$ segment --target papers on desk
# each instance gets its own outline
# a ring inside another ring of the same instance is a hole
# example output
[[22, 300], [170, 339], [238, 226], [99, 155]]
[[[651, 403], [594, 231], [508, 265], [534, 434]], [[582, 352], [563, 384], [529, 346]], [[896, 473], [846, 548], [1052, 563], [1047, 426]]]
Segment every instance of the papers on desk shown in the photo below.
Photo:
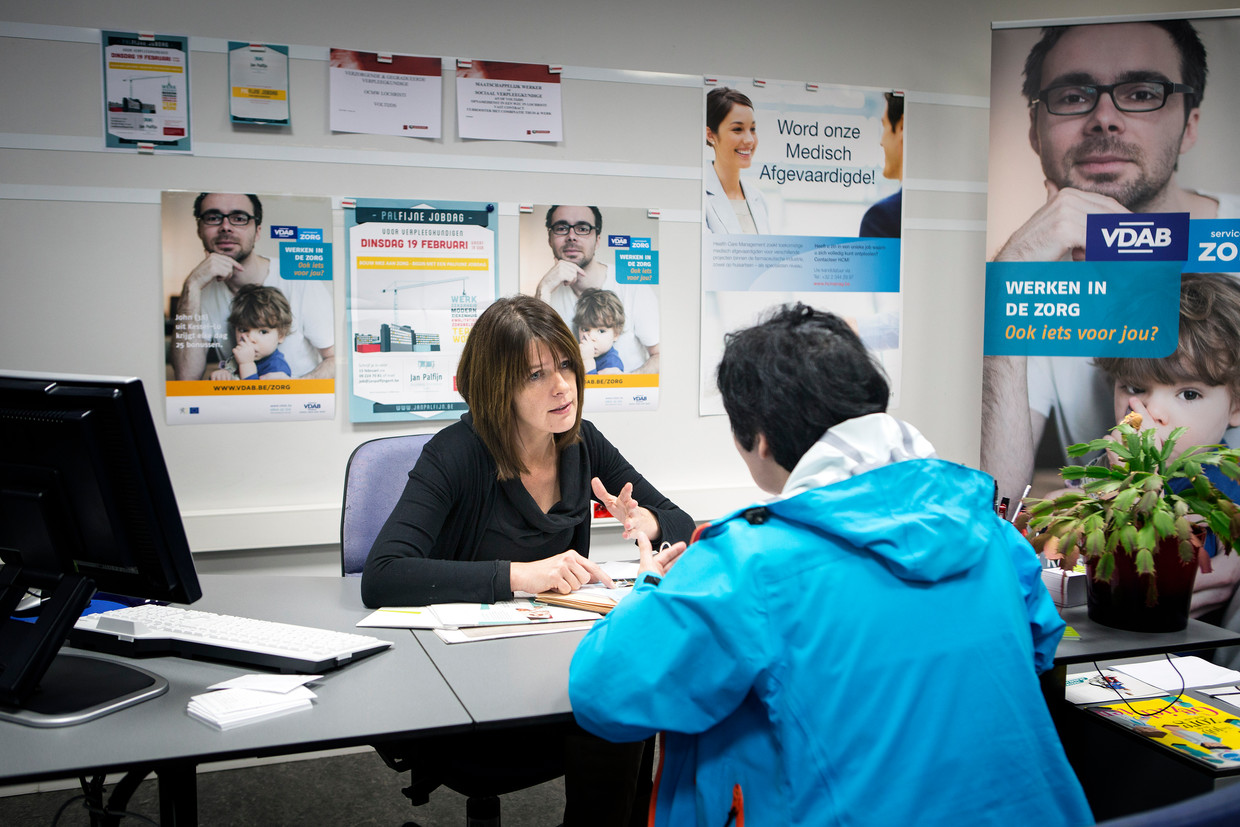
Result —
[[1112, 666], [1117, 671], [1159, 687], [1170, 692], [1179, 692], [1181, 685], [1188, 689], [1240, 681], [1240, 672], [1215, 665], [1197, 656], [1176, 657], [1169, 661], [1165, 659]]
[[[1099, 672], [1091, 671], [1068, 674], [1065, 683], [1065, 697], [1069, 702], [1080, 705], [1178, 694], [1181, 690], [1212, 686], [1229, 681], [1240, 682], [1240, 672], [1220, 667], [1195, 656], [1175, 657], [1171, 662], [1164, 659], [1112, 666]], [[1223, 694], [1217, 694], [1218, 699], [1232, 703], [1240, 700], [1240, 696], [1227, 697]], [[1234, 687], [1222, 687], [1221, 693], [1240, 692]], [[1201, 690], [1214, 694], [1215, 690]]]
[[1067, 675], [1065, 683], [1065, 698], [1070, 702], [1076, 704], [1084, 704], [1114, 701], [1122, 699], [1145, 698], [1164, 695], [1164, 690], [1128, 676], [1109, 669], [1104, 669], [1100, 674], [1097, 670]]
[[323, 676], [317, 675], [244, 675], [209, 687], [211, 691], [191, 697], [186, 710], [190, 716], [223, 730], [310, 708], [316, 695], [304, 685]]
[[532, 628], [568, 622], [598, 619], [598, 613], [547, 605], [530, 596], [492, 604], [474, 603], [446, 603], [430, 606], [381, 608], [357, 623], [359, 627], [446, 629], [509, 626]]

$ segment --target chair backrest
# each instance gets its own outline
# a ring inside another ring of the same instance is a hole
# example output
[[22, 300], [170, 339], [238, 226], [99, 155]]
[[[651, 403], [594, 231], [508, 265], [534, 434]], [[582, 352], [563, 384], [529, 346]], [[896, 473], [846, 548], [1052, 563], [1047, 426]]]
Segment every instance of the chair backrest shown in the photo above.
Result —
[[1240, 782], [1234, 782], [1206, 793], [1155, 809], [1098, 823], [1098, 827], [1232, 827], [1240, 823]]
[[374, 439], [361, 444], [352, 452], [346, 467], [341, 526], [342, 576], [360, 576], [371, 546], [403, 491], [410, 472], [432, 434], [419, 434]]

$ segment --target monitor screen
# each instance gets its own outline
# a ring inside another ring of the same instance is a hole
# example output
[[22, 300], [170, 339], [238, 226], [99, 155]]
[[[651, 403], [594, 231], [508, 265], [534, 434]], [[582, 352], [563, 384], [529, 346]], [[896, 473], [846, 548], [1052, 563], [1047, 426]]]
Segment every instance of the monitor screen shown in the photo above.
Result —
[[[0, 703], [19, 703], [31, 692], [62, 642], [82, 605], [95, 590], [144, 599], [191, 604], [202, 595], [142, 382], [136, 378], [39, 374], [0, 370], [0, 558], [5, 562], [0, 577], [6, 596], [2, 600], [0, 650], [8, 656], [0, 665]], [[54, 606], [46, 599], [37, 623], [16, 625], [8, 619], [17, 590], [39, 589], [45, 599], [59, 591], [66, 597]], [[62, 616], [48, 620], [52, 607]]]

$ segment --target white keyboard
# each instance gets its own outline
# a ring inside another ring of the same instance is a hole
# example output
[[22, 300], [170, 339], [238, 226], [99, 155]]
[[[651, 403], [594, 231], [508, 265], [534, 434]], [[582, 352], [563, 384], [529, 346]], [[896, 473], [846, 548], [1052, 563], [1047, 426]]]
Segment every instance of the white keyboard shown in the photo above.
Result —
[[85, 616], [78, 620], [69, 638], [72, 645], [126, 656], [171, 655], [207, 658], [271, 668], [284, 672], [313, 673], [332, 669], [390, 647], [391, 642], [369, 636], [154, 604], [144, 604]]

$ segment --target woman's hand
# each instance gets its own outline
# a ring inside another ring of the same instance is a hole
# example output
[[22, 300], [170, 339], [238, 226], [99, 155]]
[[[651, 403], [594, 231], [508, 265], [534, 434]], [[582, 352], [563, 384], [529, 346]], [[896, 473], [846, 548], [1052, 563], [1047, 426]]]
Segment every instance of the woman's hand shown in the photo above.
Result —
[[534, 594], [550, 591], [567, 594], [590, 582], [600, 582], [609, 588], [614, 588], [614, 581], [597, 565], [571, 549], [560, 554], [534, 562], [510, 562], [510, 589], [515, 592], [519, 591]]
[[632, 497], [632, 483], [626, 483], [617, 496], [611, 495], [598, 477], [594, 477], [591, 482], [593, 492], [600, 502], [602, 502], [612, 516], [622, 523], [624, 539], [630, 539], [637, 530], [647, 535], [651, 542], [657, 542], [661, 536], [661, 530], [657, 520], [649, 510], [641, 507]]
[[653, 551], [652, 544], [648, 537], [640, 531], [635, 534], [640, 556], [638, 578], [643, 574], [649, 572], [661, 577], [667, 573], [687, 547], [684, 542], [679, 542], [657, 552]]

